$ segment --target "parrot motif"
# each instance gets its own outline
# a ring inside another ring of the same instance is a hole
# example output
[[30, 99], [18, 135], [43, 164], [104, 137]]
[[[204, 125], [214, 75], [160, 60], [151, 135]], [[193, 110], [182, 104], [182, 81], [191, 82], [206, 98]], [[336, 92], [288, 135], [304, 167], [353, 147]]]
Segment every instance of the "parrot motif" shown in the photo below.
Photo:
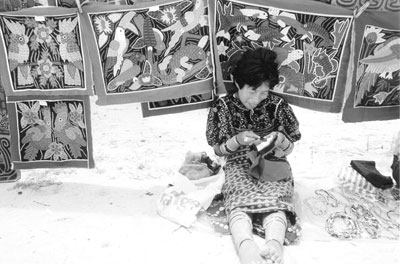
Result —
[[141, 73], [141, 69], [138, 64], [134, 64], [131, 60], [127, 59], [123, 61], [123, 63], [120, 74], [111, 81], [107, 86], [107, 90], [109, 91], [113, 91], [130, 80], [134, 82], [135, 84], [137, 81], [137, 76]]
[[66, 19], [59, 22], [59, 27], [60, 33], [57, 37], [59, 44], [59, 48], [61, 59], [65, 62], [70, 62], [67, 66], [70, 76], [75, 76], [76, 68], [83, 72], [83, 62], [80, 47], [78, 46], [76, 36], [74, 32], [73, 32], [77, 25], [78, 18], [70, 19]]
[[113, 68], [113, 76], [115, 77], [121, 69], [124, 59], [124, 55], [127, 50], [129, 45], [129, 41], [125, 34], [127, 29], [131, 31], [137, 35], [139, 35], [139, 32], [135, 25], [130, 22], [132, 18], [136, 15], [136, 12], [132, 11], [125, 14], [121, 19], [118, 25], [115, 29], [114, 39], [110, 42], [109, 47], [106, 58], [105, 66], [105, 70], [107, 73], [109, 69]]
[[194, 2], [194, 6], [193, 11], [189, 11], [184, 13], [184, 15], [179, 18], [176, 22], [168, 27], [163, 29], [162, 31], [165, 32], [171, 31], [172, 33], [171, 40], [170, 40], [164, 56], [167, 56], [171, 50], [176, 44], [182, 36], [185, 33], [189, 32], [194, 29], [199, 25], [203, 26], [207, 24], [207, 15], [205, 15], [206, 4], [206, 0], [191, 0]]
[[68, 105], [64, 102], [57, 103], [53, 108], [56, 114], [54, 122], [54, 128], [53, 128], [55, 139], [60, 143], [69, 148], [73, 157], [73, 158], [77, 158], [81, 157], [82, 147], [86, 147], [86, 142], [80, 129], [76, 126], [72, 125], [68, 117]]
[[392, 73], [396, 71], [400, 70], [400, 37], [394, 37], [396, 38], [389, 39], [375, 48], [374, 53], [360, 60], [360, 63], [367, 65], [366, 72], [380, 74], [379, 76], [386, 79], [393, 79]]
[[24, 136], [21, 141], [22, 144], [27, 144], [25, 151], [24, 158], [30, 161], [34, 160], [39, 151], [45, 151], [49, 148], [49, 144], [52, 142], [51, 133], [51, 113], [49, 107], [45, 107], [40, 110], [43, 118], [38, 120], [36, 125], [29, 128]]
[[24, 25], [4, 18], [4, 21], [11, 33], [9, 36], [8, 56], [10, 72], [14, 70], [18, 67], [20, 67], [24, 77], [27, 78], [29, 71], [29, 65], [23, 65], [28, 61], [30, 53], [28, 44], [29, 38], [26, 34], [26, 29]]
[[318, 44], [322, 47], [326, 47], [325, 48], [331, 47], [334, 45], [334, 41], [332, 40], [330, 32], [323, 27], [322, 23], [327, 19], [323, 17], [318, 17], [315, 22], [307, 22], [303, 24], [303, 28], [314, 37], [311, 39], [315, 39], [314, 36], [319, 36], [322, 40], [323, 41]]

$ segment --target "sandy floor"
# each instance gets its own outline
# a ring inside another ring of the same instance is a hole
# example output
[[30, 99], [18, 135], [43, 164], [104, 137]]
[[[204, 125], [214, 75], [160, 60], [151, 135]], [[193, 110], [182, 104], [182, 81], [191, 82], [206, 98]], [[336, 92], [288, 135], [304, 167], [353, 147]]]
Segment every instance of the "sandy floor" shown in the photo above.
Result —
[[[19, 182], [0, 184], [0, 263], [31, 264], [113, 263], [150, 264], [162, 263], [223, 264], [234, 264], [238, 262], [229, 236], [218, 235], [199, 221], [190, 229], [183, 228], [157, 215], [156, 202], [180, 167], [187, 151], [206, 151], [209, 155], [213, 154], [205, 139], [206, 109], [142, 119], [140, 104], [132, 104], [112, 106], [96, 106], [93, 102], [92, 113], [95, 169], [22, 170]], [[340, 241], [329, 236], [321, 226], [307, 214], [303, 201], [315, 188], [330, 188], [336, 185], [338, 172], [353, 159], [373, 160], [377, 162], [377, 168], [382, 174], [390, 175], [391, 154], [390, 150], [393, 137], [400, 127], [400, 120], [344, 124], [338, 114], [321, 113], [293, 107], [301, 123], [302, 140], [297, 143], [295, 150], [289, 157], [295, 176], [299, 215], [303, 223], [303, 237], [298, 245], [285, 247], [285, 263], [312, 264], [327, 264], [331, 263], [352, 264], [400, 263], [400, 240], [378, 239], [364, 239]]]

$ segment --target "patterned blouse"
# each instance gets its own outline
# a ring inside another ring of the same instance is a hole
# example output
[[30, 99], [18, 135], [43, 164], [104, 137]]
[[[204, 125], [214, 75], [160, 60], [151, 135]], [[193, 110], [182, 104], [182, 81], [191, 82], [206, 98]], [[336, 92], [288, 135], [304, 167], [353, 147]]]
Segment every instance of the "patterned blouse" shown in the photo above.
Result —
[[270, 93], [268, 97], [260, 103], [256, 108], [251, 110], [246, 108], [240, 100], [233, 95], [227, 95], [218, 99], [212, 104], [208, 115], [206, 136], [208, 144], [212, 146], [223, 143], [240, 132], [246, 130], [251, 130], [260, 136], [264, 136], [274, 131], [279, 131], [283, 133], [293, 142], [298, 141], [301, 137], [299, 129], [299, 123], [290, 105], [282, 98], [274, 94]]

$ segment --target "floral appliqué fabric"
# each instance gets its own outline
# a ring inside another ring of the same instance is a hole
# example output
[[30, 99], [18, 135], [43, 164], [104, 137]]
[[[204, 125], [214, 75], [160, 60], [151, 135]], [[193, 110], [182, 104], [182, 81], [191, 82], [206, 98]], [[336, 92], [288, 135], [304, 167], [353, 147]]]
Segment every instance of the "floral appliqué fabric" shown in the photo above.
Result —
[[[85, 63], [84, 45], [82, 42], [79, 18], [76, 14], [60, 16], [41, 16], [37, 15], [25, 16], [21, 16], [2, 14], [0, 17], [0, 38], [6, 49], [2, 51], [7, 59], [2, 62], [5, 67], [1, 71], [7, 96], [42, 95], [92, 94], [91, 87], [87, 87], [88, 81], [86, 74], [87, 65]], [[18, 11], [23, 12], [28, 12], [29, 10]]]
[[15, 166], [21, 168], [35, 168], [56, 166], [89, 167], [93, 166], [91, 148], [90, 127], [90, 121], [88, 121], [88, 100], [70, 99], [71, 100], [34, 100], [20, 101], [13, 103], [9, 103], [8, 107], [11, 111], [12, 116], [16, 121], [12, 127], [13, 132], [20, 137], [13, 137], [13, 149], [12, 153]]

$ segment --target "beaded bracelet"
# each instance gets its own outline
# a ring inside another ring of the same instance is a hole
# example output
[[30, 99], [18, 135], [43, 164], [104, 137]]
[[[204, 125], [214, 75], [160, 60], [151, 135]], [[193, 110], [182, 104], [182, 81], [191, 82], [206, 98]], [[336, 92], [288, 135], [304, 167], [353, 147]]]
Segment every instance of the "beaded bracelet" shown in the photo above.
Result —
[[[350, 239], [358, 237], [360, 234], [360, 229], [355, 220], [353, 219], [348, 215], [344, 213], [340, 212], [336, 212], [332, 214], [331, 214], [327, 220], [326, 221], [326, 229], [327, 231], [331, 236], [336, 237], [340, 239]], [[338, 225], [338, 220], [342, 220], [344, 223], [344, 228], [343, 225]]]
[[379, 235], [381, 229], [380, 226], [379, 222], [377, 219], [367, 208], [360, 204], [353, 204], [350, 209], [351, 211], [356, 217], [370, 236], [372, 238], [377, 238]]

